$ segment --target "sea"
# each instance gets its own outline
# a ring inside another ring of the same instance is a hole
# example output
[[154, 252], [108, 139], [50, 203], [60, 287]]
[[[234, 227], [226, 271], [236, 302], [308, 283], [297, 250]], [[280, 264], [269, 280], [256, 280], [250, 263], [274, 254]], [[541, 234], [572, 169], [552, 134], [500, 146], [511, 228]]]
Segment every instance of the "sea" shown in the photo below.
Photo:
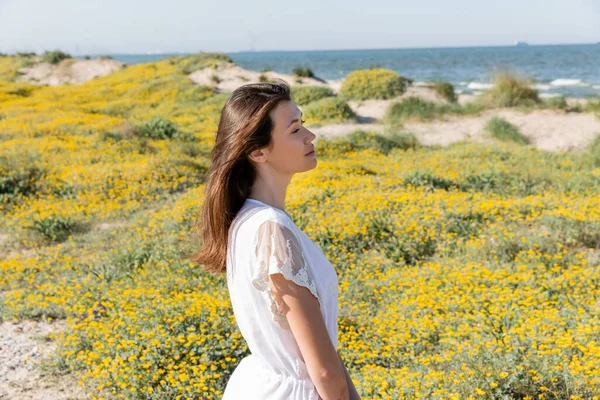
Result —
[[[246, 69], [258, 71], [270, 70], [291, 75], [296, 66], [310, 68], [317, 77], [328, 80], [335, 80], [346, 77], [352, 70], [376, 67], [391, 69], [406, 77], [413, 79], [415, 86], [432, 81], [445, 81], [453, 84], [457, 93], [477, 94], [493, 86], [493, 76], [498, 72], [506, 71], [530, 80], [543, 97], [565, 96], [579, 98], [591, 97], [600, 95], [600, 43], [592, 44], [532, 45], [521, 43], [511, 46], [423, 48], [297, 51], [248, 51], [227, 53], [235, 63]], [[149, 62], [177, 55], [183, 55], [191, 53], [167, 53], [163, 54], [107, 54], [116, 60], [129, 64]]]

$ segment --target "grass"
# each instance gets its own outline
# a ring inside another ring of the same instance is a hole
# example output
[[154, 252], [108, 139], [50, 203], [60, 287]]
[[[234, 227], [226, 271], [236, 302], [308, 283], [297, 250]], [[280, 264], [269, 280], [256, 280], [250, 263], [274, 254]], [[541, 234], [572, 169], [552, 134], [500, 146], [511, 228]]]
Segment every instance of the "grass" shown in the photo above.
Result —
[[484, 128], [488, 135], [496, 139], [507, 142], [513, 142], [519, 144], [525, 145], [529, 144], [529, 139], [523, 135], [517, 127], [506, 120], [502, 118], [498, 117], [492, 117], [486, 124]]
[[494, 86], [490, 89], [482, 94], [478, 100], [485, 106], [494, 108], [499, 107], [532, 106], [541, 103], [537, 90], [531, 88], [530, 81], [516, 77], [507, 73], [498, 73], [494, 79]]
[[450, 83], [437, 81], [438, 82], [434, 82], [433, 90], [446, 100], [451, 103], [455, 103], [457, 101], [457, 97], [454, 90], [454, 86]]
[[414, 96], [410, 96], [397, 103], [392, 104], [387, 111], [383, 121], [392, 125], [401, 125], [406, 122], [415, 121], [429, 121], [442, 118], [447, 115], [476, 115], [483, 111], [484, 107], [473, 103], [465, 105], [453, 104], [440, 104], [425, 100]]

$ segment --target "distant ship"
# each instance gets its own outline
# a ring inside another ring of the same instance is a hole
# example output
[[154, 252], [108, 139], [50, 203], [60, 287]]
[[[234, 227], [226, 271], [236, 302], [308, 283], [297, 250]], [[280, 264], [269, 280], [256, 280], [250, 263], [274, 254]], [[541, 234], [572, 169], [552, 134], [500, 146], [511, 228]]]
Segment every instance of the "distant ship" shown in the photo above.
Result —
[[517, 46], [528, 46], [529, 44], [527, 42], [523, 41], [515, 41], [514, 45]]

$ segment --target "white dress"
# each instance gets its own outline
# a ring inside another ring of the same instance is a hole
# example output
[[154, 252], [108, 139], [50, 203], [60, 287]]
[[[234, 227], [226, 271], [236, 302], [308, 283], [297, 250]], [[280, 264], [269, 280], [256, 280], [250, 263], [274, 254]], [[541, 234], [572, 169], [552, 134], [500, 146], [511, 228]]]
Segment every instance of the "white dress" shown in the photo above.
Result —
[[331, 340], [336, 350], [338, 341], [338, 281], [336, 271], [321, 250], [291, 219], [285, 211], [254, 199], [248, 198], [234, 219], [229, 232], [227, 255], [227, 282], [233, 309], [239, 329], [247, 343], [251, 354], [241, 360], [228, 381], [222, 400], [319, 400], [319, 395], [309, 375], [298, 345], [278, 303], [272, 295], [268, 276], [279, 272], [287, 279], [307, 288], [319, 300], [321, 312]]

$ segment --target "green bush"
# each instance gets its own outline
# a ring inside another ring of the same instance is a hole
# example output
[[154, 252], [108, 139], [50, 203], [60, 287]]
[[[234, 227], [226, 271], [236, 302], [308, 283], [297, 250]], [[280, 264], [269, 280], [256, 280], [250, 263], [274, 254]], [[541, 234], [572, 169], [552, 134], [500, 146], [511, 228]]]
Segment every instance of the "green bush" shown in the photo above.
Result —
[[293, 74], [296, 76], [301, 77], [305, 77], [314, 78], [315, 76], [313, 72], [310, 68], [305, 68], [301, 66], [298, 66], [293, 69]]
[[318, 156], [328, 156], [335, 157], [351, 151], [357, 151], [367, 149], [374, 150], [386, 155], [394, 149], [399, 149], [406, 150], [421, 147], [414, 134], [407, 132], [401, 132], [395, 131], [390, 133], [382, 134], [357, 130], [345, 136], [329, 138], [320, 138], [318, 144], [316, 144], [317, 152]]
[[584, 107], [584, 111], [587, 112], [597, 113], [597, 114], [600, 118], [600, 96], [595, 100], [590, 98], [587, 102]]
[[439, 104], [413, 96], [405, 97], [401, 102], [392, 104], [388, 109], [384, 117], [384, 121], [392, 125], [401, 125], [405, 122], [413, 120], [420, 121], [427, 121], [436, 119], [448, 114], [453, 115], [472, 115], [480, 113], [485, 108], [479, 105], [469, 104], [462, 106], [456, 103], [448, 104]]
[[333, 92], [330, 87], [324, 86], [293, 86], [291, 90], [291, 96], [294, 101], [298, 105], [303, 106], [315, 101], [319, 100], [323, 98], [335, 96]]
[[167, 139], [176, 137], [178, 134], [178, 130], [175, 123], [167, 119], [159, 117], [155, 117], [147, 122], [141, 127], [141, 131], [142, 135], [154, 139]]
[[232, 63], [233, 61], [228, 55], [221, 53], [201, 53], [199, 54], [189, 55], [172, 57], [170, 60], [176, 64], [180, 72], [187, 75], [197, 70], [209, 67], [214, 68], [220, 63]]
[[36, 217], [32, 225], [27, 228], [35, 232], [43, 238], [44, 240], [61, 242], [67, 240], [70, 235], [84, 231], [84, 225], [78, 223], [67, 217], [57, 216], [52, 216], [41, 219]]
[[352, 100], [381, 99], [390, 99], [401, 95], [413, 81], [400, 75], [396, 72], [388, 69], [376, 68], [377, 69], [357, 70], [349, 74], [343, 82], [339, 94], [341, 98]]
[[589, 146], [589, 152], [591, 156], [592, 160], [593, 163], [595, 167], [600, 167], [600, 134], [599, 132]]
[[309, 123], [338, 122], [355, 118], [355, 114], [348, 104], [344, 101], [336, 97], [327, 97], [308, 104], [303, 111], [304, 119]]
[[65, 59], [72, 58], [69, 54], [63, 52], [58, 50], [54, 51], [46, 51], [42, 56], [42, 60], [43, 62], [47, 62], [53, 64], [57, 64], [60, 62]]
[[490, 136], [499, 140], [504, 141], [511, 141], [516, 143], [525, 145], [530, 143], [529, 142], [528, 138], [523, 135], [518, 128], [509, 122], [502, 118], [498, 117], [493, 117], [486, 123], [485, 130]]
[[453, 85], [447, 82], [435, 82], [433, 88], [435, 92], [448, 101], [454, 104], [457, 100]]
[[44, 175], [47, 171], [37, 166], [36, 156], [25, 153], [18, 156], [14, 155], [7, 156], [2, 154], [0, 157], [0, 203], [6, 203], [14, 200], [21, 196], [28, 196], [37, 193], [41, 188]]
[[565, 96], [557, 96], [559, 97], [554, 97], [542, 100], [543, 105], [548, 108], [555, 109], [568, 110], [569, 106], [566, 100]]
[[479, 101], [489, 107], [502, 107], [531, 106], [536, 105], [541, 102], [537, 91], [530, 87], [530, 82], [513, 76], [507, 73], [503, 73], [496, 76], [494, 87], [485, 92], [480, 96]]

